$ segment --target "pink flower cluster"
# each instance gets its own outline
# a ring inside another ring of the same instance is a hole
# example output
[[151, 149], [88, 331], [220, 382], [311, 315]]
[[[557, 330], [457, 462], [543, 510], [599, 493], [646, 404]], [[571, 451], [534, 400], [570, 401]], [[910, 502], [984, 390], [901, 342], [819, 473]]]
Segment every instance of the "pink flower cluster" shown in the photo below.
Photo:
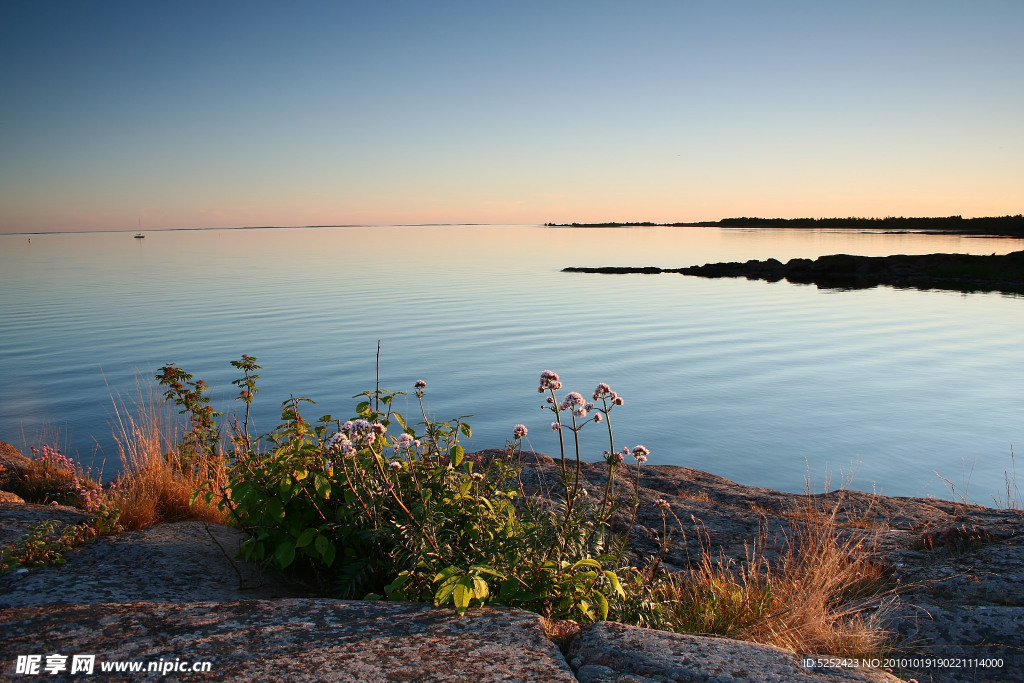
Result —
[[546, 391], [558, 391], [562, 386], [558, 375], [550, 370], [546, 370], [541, 372], [540, 383], [538, 389], [538, 393], [543, 393]]
[[593, 394], [593, 399], [596, 401], [602, 399], [607, 399], [614, 405], [624, 405], [624, 400], [616, 392], [612, 390], [608, 384], [604, 383], [599, 383], [596, 388]]

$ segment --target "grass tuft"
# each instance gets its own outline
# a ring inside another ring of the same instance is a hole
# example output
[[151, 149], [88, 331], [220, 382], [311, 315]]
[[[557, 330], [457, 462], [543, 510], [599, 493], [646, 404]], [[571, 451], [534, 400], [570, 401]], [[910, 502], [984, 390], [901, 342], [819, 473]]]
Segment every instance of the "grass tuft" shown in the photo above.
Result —
[[790, 521], [789, 531], [775, 560], [768, 559], [773, 545], [765, 529], [747, 549], [745, 561], [735, 562], [711, 552], [705, 531], [702, 557], [686, 570], [666, 576], [654, 585], [653, 598], [668, 609], [668, 625], [672, 630], [734, 638], [778, 646], [796, 653], [823, 653], [851, 657], [876, 657], [888, 650], [892, 638], [884, 626], [891, 571], [872, 558], [877, 537], [843, 530], [838, 521], [839, 502], [830, 509], [820, 509], [812, 496], [807, 495]]
[[191, 519], [226, 524], [226, 514], [200, 497], [193, 501], [193, 492], [212, 479], [216, 485], [226, 482], [226, 461], [225, 457], [183, 458], [178, 448], [174, 425], [176, 421], [168, 405], [153, 396], [152, 389], [146, 396], [140, 387], [137, 399], [128, 407], [115, 403], [115, 436], [124, 473], [107, 489], [111, 504], [120, 511], [120, 523], [126, 531], [145, 528], [157, 523]]

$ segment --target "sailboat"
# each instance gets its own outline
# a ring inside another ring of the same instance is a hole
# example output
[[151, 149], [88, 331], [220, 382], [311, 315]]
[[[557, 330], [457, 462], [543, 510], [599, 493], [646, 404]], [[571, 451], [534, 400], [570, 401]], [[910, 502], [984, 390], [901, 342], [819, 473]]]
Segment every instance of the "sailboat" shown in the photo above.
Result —
[[141, 231], [141, 216], [139, 219], [139, 225], [140, 231], [136, 233], [133, 237], [136, 239], [141, 239], [145, 238], [145, 236]]

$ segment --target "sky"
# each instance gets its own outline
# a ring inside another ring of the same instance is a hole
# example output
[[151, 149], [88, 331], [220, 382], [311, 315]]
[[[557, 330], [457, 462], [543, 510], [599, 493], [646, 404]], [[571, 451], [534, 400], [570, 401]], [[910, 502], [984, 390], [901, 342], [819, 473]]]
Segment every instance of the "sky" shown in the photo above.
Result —
[[1024, 3], [1019, 0], [694, 1], [427, 1], [99, 0], [1, 0], [0, 5], [0, 232], [162, 229], [283, 225], [633, 221], [684, 222], [743, 216], [775, 217], [1004, 215], [1024, 213]]

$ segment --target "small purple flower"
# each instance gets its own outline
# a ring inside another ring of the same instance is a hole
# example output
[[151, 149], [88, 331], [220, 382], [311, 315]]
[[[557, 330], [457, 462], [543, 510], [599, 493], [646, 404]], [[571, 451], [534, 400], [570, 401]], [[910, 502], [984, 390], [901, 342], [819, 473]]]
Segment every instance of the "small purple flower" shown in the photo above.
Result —
[[415, 382], [414, 387], [417, 389], [423, 389], [426, 387], [426, 383], [424, 380], [420, 379]]
[[375, 422], [372, 426], [373, 431], [380, 435], [384, 435], [386, 433], [387, 429], [383, 424], [379, 422]]
[[658, 509], [663, 510], [670, 510], [670, 504], [664, 499], [660, 498], [655, 501], [655, 505]]
[[389, 463], [389, 467], [393, 470], [398, 470], [402, 468], [402, 463], [398, 461], [392, 461]]
[[521, 439], [527, 435], [528, 431], [525, 426], [521, 424], [517, 424], [513, 429], [513, 437], [516, 439]]
[[610, 387], [607, 383], [603, 383], [603, 382], [598, 384], [593, 394], [593, 397], [595, 401], [599, 399], [603, 396], [611, 393]]
[[552, 424], [551, 422], [551, 427], [552, 431], [559, 432], [561, 431], [562, 427], [558, 422], [553, 422]]
[[396, 448], [402, 449], [409, 448], [413, 444], [414, 440], [412, 436], [407, 433], [402, 433], [397, 439], [396, 444]]
[[594, 421], [595, 423], [599, 423], [603, 421], [603, 416], [600, 412], [594, 416]]
[[485, 476], [481, 473], [472, 473], [471, 477], [474, 481], [479, 482], [483, 480]]

